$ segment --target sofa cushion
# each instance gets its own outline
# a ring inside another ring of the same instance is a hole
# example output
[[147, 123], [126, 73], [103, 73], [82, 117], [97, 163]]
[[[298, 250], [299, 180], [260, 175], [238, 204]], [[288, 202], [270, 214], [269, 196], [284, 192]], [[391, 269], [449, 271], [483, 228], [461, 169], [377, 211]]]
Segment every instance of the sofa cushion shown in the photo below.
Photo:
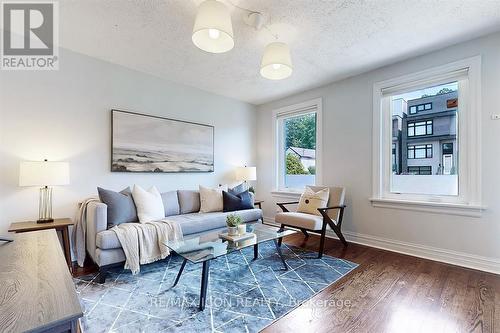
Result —
[[198, 191], [186, 190], [177, 190], [180, 209], [180, 214], [183, 214], [199, 212], [200, 208], [200, 195]]
[[220, 212], [200, 213], [193, 213], [169, 217], [169, 219], [178, 222], [182, 229], [183, 235], [188, 235], [196, 233], [208, 231], [214, 229], [221, 228], [226, 226], [226, 219], [227, 215], [234, 214], [240, 216], [245, 223], [247, 222], [256, 221], [262, 218], [262, 211], [259, 209], [249, 209], [247, 210], [242, 210], [229, 213]]
[[210, 188], [199, 185], [200, 199], [201, 204], [200, 211], [202, 213], [215, 212], [219, 212], [223, 211], [223, 199], [222, 192], [228, 190], [227, 185], [216, 187], [218, 188]]
[[162, 200], [164, 206], [165, 216], [179, 215], [180, 213], [180, 208], [179, 204], [177, 191], [171, 191], [167, 192], [161, 193]]
[[251, 195], [248, 191], [245, 191], [236, 195], [223, 191], [223, 211], [228, 212], [248, 209], [252, 209], [254, 208]]
[[296, 227], [309, 229], [310, 230], [321, 230], [323, 222], [323, 217], [311, 214], [302, 213], [294, 212], [283, 212], [275, 214], [275, 222], [279, 224], [283, 224]]
[[[262, 218], [262, 211], [259, 209], [250, 209], [227, 213], [220, 212], [204, 213], [194, 213], [172, 216], [167, 219], [178, 222], [181, 227], [184, 236], [201, 232], [208, 231], [214, 229], [226, 227], [226, 216], [230, 214], [240, 215], [244, 223], [249, 222], [256, 221]], [[121, 245], [114, 231], [110, 230], [105, 230], [96, 234], [96, 246], [101, 250], [121, 248]]]
[[109, 228], [122, 223], [137, 222], [138, 220], [136, 208], [132, 195], [130, 188], [128, 187], [120, 192], [104, 189], [99, 187], [97, 188], [99, 197], [102, 202], [107, 205], [107, 220]]
[[134, 185], [132, 194], [136, 205], [138, 217], [141, 223], [145, 223], [149, 222], [163, 219], [165, 216], [165, 211], [161, 195], [155, 186], [150, 187], [147, 191], [140, 186]]
[[245, 183], [242, 183], [234, 187], [229, 189], [228, 192], [229, 193], [235, 195], [239, 194], [245, 191], [247, 186], [246, 185]]

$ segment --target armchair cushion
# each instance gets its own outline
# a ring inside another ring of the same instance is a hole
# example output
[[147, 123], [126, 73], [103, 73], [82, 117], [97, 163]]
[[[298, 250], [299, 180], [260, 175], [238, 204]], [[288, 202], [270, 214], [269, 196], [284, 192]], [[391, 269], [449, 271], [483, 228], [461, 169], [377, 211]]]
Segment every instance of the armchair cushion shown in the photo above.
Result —
[[275, 217], [275, 222], [279, 224], [284, 224], [288, 226], [296, 227], [311, 230], [321, 230], [323, 223], [323, 217], [311, 214], [295, 212], [284, 212], [280, 213], [277, 213]]

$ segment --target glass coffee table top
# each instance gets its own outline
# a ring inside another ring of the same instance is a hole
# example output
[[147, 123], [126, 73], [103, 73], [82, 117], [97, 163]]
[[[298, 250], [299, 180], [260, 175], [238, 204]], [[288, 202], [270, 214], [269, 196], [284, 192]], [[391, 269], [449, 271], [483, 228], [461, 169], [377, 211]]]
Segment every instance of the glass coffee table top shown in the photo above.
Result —
[[263, 242], [274, 240], [293, 234], [297, 233], [297, 231], [291, 230], [286, 230], [279, 232], [279, 228], [259, 223], [246, 223], [247, 233], [252, 233], [252, 237], [236, 242], [224, 240], [219, 237], [219, 234], [228, 231], [225, 229], [219, 229], [216, 231], [210, 232], [191, 238], [186, 238], [182, 241], [174, 242], [168, 242], [166, 245], [173, 251], [193, 263], [201, 263], [250, 246], [255, 246]]

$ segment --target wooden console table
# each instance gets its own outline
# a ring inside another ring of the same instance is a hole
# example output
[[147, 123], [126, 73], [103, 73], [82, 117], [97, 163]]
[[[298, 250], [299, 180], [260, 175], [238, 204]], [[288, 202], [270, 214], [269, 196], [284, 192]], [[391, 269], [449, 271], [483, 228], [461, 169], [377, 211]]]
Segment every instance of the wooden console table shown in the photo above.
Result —
[[66, 262], [55, 230], [42, 230], [14, 235], [14, 242], [0, 242], [0, 332], [77, 332], [79, 328], [78, 320], [83, 314], [70, 273], [66, 267]]
[[71, 273], [72, 270], [71, 253], [70, 247], [69, 230], [69, 226], [74, 224], [71, 219], [67, 218], [61, 218], [56, 220], [55, 218], [53, 222], [43, 223], [37, 223], [36, 221], [16, 222], [11, 224], [8, 231], [18, 233], [50, 229], [54, 229], [58, 231], [61, 231], [62, 235], [64, 253], [67, 265]]

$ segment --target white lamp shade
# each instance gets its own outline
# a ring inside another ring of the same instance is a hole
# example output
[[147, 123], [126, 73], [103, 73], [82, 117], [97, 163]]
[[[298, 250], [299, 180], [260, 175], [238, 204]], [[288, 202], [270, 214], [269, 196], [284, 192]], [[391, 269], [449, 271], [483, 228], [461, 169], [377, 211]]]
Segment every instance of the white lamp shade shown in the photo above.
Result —
[[249, 181], [256, 180], [256, 167], [238, 167], [236, 171], [236, 176], [237, 180], [245, 181]]
[[293, 69], [291, 59], [290, 51], [288, 45], [284, 43], [278, 42], [274, 42], [266, 46], [262, 59], [260, 72], [263, 77], [268, 79], [275, 80], [279, 80], [284, 79], [288, 77], [292, 74]]
[[36, 162], [21, 162], [20, 167], [19, 182], [19, 186], [44, 186], [65, 185], [69, 184], [69, 163], [65, 162], [58, 162], [38, 161]]
[[230, 13], [227, 7], [221, 2], [214, 0], [207, 0], [200, 4], [193, 29], [192, 40], [195, 45], [202, 50], [212, 53], [222, 53], [231, 50], [234, 46], [233, 32]]

